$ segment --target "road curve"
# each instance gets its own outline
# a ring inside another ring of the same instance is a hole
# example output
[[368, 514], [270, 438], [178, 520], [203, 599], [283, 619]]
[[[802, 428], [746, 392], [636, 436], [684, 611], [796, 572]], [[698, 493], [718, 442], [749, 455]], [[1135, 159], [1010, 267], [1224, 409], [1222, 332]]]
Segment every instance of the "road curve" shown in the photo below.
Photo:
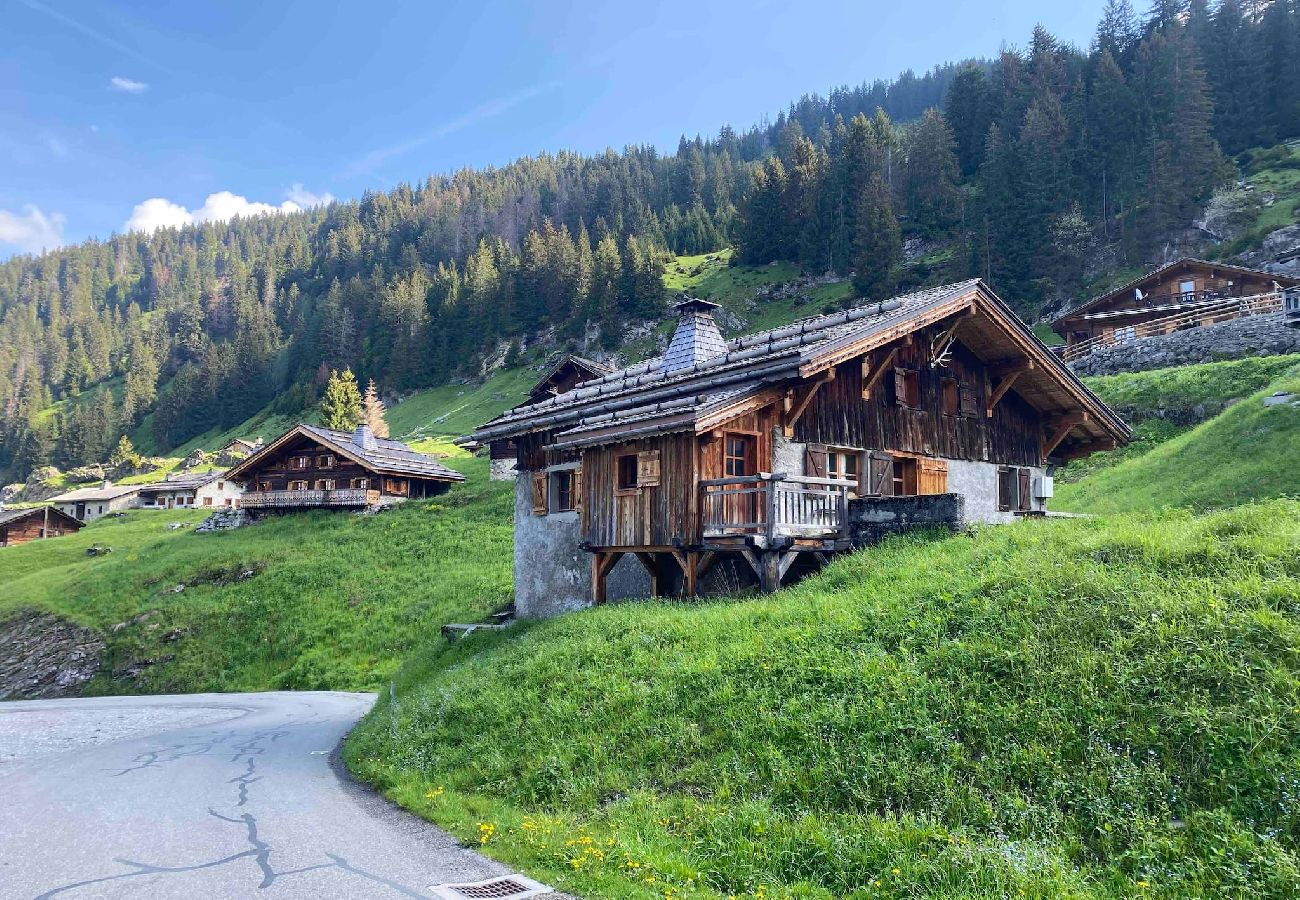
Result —
[[372, 694], [282, 692], [82, 699], [0, 703], [0, 898], [35, 898], [366, 898], [431, 897], [430, 885], [506, 875], [506, 867], [462, 847], [452, 837], [341, 777], [330, 765], [337, 743], [374, 702]]

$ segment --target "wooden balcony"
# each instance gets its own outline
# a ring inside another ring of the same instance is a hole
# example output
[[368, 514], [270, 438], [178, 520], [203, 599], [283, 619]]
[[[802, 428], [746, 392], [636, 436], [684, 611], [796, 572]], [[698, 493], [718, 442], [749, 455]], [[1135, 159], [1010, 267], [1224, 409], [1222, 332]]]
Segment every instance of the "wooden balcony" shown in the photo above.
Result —
[[281, 508], [339, 507], [361, 507], [376, 504], [380, 501], [381, 493], [377, 490], [351, 489], [337, 489], [333, 490], [294, 490], [245, 492], [239, 501], [243, 508], [252, 509]]
[[704, 538], [752, 537], [765, 539], [768, 543], [777, 538], [833, 538], [841, 536], [846, 526], [849, 495], [859, 487], [855, 480], [820, 478], [761, 473], [755, 476], [737, 477], [701, 481], [701, 524]]
[[1061, 353], [1067, 363], [1081, 359], [1100, 349], [1145, 338], [1242, 318], [1280, 312], [1283, 307], [1283, 296], [1280, 290], [1243, 297], [1222, 298], [1195, 304], [1189, 309], [1129, 326], [1116, 325], [1109, 333], [1069, 344]]

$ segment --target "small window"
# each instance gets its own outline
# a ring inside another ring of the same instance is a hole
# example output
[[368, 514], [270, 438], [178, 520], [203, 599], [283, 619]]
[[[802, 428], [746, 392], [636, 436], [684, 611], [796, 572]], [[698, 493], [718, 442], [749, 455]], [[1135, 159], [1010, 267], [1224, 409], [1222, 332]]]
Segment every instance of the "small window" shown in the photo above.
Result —
[[756, 443], [753, 435], [729, 432], [724, 437], [724, 473], [726, 477], [746, 477], [756, 474]]
[[578, 509], [579, 497], [578, 491], [579, 479], [577, 470], [569, 469], [551, 473], [550, 495], [551, 501], [551, 512], [570, 512]]
[[305, 480], [294, 480], [289, 482], [288, 486], [288, 490], [293, 491], [304, 491], [308, 490], [308, 482]]
[[1027, 511], [1031, 509], [1030, 470], [1011, 467], [1001, 467], [998, 471], [998, 506], [1001, 511]]
[[271, 492], [273, 489], [272, 482], [268, 481], [261, 481], [258, 485], [258, 490], [264, 492]]
[[897, 457], [892, 460], [893, 468], [893, 496], [915, 496], [918, 492], [917, 465], [915, 459], [906, 457]]
[[225, 506], [232, 508], [233, 504], [232, 498], [226, 497], [224, 502]]
[[895, 369], [895, 385], [896, 401], [898, 405], [913, 409], [919, 408], [921, 404], [920, 373], [915, 369]]
[[224, 490], [226, 484], [222, 481], [218, 481], [217, 486], [218, 490]]
[[316, 490], [334, 490], [335, 486], [335, 481], [332, 479], [316, 479]]
[[952, 378], [941, 379], [943, 415], [954, 417], [961, 415], [961, 402], [958, 382]]
[[619, 491], [629, 491], [638, 489], [638, 455], [634, 453], [619, 455], [616, 459], [616, 486]]
[[206, 507], [211, 507], [213, 504], [213, 498], [209, 497], [205, 497], [203, 500], [203, 505]]
[[350, 486], [352, 489], [361, 490], [368, 490], [368, 478], [363, 477], [351, 478]]
[[317, 468], [332, 468], [335, 464], [335, 457], [331, 454], [325, 454], [317, 456]]
[[384, 487], [385, 493], [396, 496], [405, 496], [407, 492], [407, 482], [402, 479], [385, 479], [385, 485]]
[[307, 470], [310, 466], [310, 456], [297, 456], [292, 458], [290, 468], [298, 470]]

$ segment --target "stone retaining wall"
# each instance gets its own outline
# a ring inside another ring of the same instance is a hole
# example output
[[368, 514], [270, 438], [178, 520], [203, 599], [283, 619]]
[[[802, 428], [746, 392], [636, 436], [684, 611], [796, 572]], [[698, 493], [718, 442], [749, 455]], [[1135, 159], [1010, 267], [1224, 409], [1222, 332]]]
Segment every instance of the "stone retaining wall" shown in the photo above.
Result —
[[964, 528], [966, 523], [965, 498], [959, 494], [950, 493], [934, 495], [865, 498], [850, 501], [848, 510], [850, 539], [856, 549], [877, 544], [890, 535], [923, 529], [945, 529], [955, 532]]
[[1119, 345], [1102, 348], [1085, 357], [1070, 364], [1075, 373], [1082, 376], [1138, 371], [1248, 357], [1300, 353], [1300, 330], [1285, 326], [1284, 313], [1279, 313], [1244, 318], [1163, 335], [1144, 338]]

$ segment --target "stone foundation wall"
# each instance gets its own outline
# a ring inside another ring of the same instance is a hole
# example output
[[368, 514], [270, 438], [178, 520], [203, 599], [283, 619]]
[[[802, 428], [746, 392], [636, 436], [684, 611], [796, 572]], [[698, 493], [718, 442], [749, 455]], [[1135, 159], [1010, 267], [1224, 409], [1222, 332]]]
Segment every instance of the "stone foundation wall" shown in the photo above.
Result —
[[1300, 329], [1286, 327], [1284, 313], [1278, 313], [1244, 318], [1158, 336], [1149, 337], [1100, 349], [1070, 365], [1077, 375], [1103, 375], [1193, 364], [1248, 357], [1300, 353]]
[[[522, 618], [545, 618], [589, 606], [591, 589], [591, 554], [581, 548], [581, 517], [577, 512], [556, 513], [540, 516], [532, 514], [532, 487], [530, 478], [517, 479], [515, 495], [514, 572], [516, 614]], [[641, 564], [633, 557], [624, 555], [612, 569], [607, 580], [607, 599], [612, 600], [648, 596], [650, 591], [649, 578]]]
[[848, 510], [850, 538], [854, 547], [859, 549], [877, 544], [889, 536], [915, 530], [939, 528], [957, 532], [966, 526], [966, 499], [960, 494], [950, 493], [937, 495], [867, 498], [850, 501]]

